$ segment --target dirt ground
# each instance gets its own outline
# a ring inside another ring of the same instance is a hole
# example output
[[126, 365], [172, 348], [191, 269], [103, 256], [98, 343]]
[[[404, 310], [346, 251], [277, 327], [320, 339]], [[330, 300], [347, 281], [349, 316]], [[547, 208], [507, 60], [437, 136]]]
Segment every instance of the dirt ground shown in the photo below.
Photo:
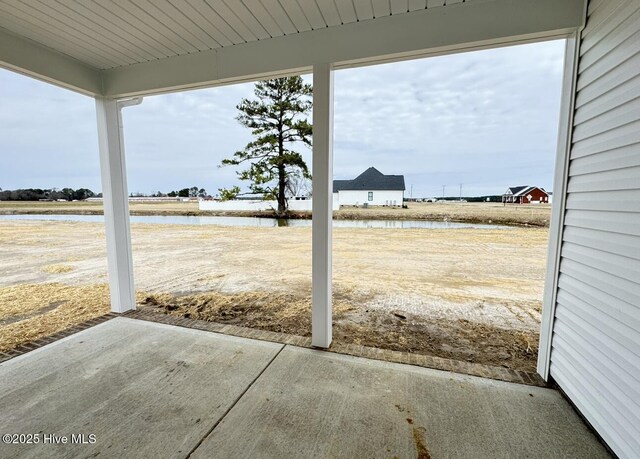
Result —
[[350, 207], [344, 207], [335, 213], [335, 219], [378, 219], [419, 220], [424, 219], [438, 221], [445, 221], [515, 225], [548, 227], [552, 205], [547, 204], [535, 205], [504, 205], [500, 203], [478, 203], [448, 202], [426, 203], [411, 202], [406, 204], [408, 208], [388, 207], [360, 208]]
[[[465, 203], [455, 202], [425, 203], [407, 202], [407, 208], [379, 207], [366, 208], [344, 207], [334, 213], [334, 218], [362, 220], [366, 219], [425, 220], [499, 224], [548, 227], [551, 207], [547, 204], [537, 205], [504, 205], [500, 203]], [[102, 214], [102, 202], [8, 202], [0, 202], [0, 214]], [[197, 202], [131, 202], [130, 211], [132, 215], [253, 215], [256, 213], [236, 212], [200, 212]], [[309, 214], [299, 213], [298, 217], [309, 218]], [[258, 213], [263, 216], [272, 216], [269, 212]]]
[[[334, 340], [528, 370], [535, 369], [548, 230], [541, 228], [476, 229], [371, 229], [335, 228], [334, 233]], [[139, 307], [164, 313], [308, 336], [310, 332], [311, 262], [311, 229], [295, 227], [267, 228], [134, 224], [132, 231], [135, 276]], [[93, 223], [22, 221], [1, 221], [0, 234], [0, 350], [51, 333], [108, 311], [107, 267], [103, 226]]]

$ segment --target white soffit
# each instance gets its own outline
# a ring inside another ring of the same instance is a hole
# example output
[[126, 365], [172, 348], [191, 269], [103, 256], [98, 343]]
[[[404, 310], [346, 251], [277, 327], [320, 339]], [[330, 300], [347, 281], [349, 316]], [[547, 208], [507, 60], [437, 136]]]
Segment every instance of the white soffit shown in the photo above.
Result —
[[72, 0], [0, 0], [0, 27], [15, 34], [38, 42], [100, 70], [107, 69], [257, 41], [378, 18], [459, 3], [463, 0], [339, 0], [172, 0], [108, 0], [104, 1]]
[[[0, 0], [0, 65], [87, 93], [116, 96], [165, 90], [246, 79], [300, 69], [299, 61], [307, 69], [310, 62], [298, 56], [306, 54], [330, 62], [369, 59], [375, 55], [394, 55], [445, 44], [449, 45], [487, 37], [492, 40], [531, 35], [532, 39], [548, 38], [581, 25], [585, 0], [380, 0]], [[167, 62], [172, 62], [168, 81], [154, 81], [147, 86], [142, 79], [147, 77], [147, 70], [167, 71]], [[266, 65], [264, 70], [242, 59], [252, 59], [261, 52], [263, 61], [273, 60], [278, 63]], [[193, 77], [177, 78], [175, 66], [182, 74], [194, 70]], [[89, 74], [80, 79], [73, 75], [74, 70]], [[52, 52], [44, 65], [41, 58], [47, 51]], [[286, 57], [293, 53], [292, 64]]]

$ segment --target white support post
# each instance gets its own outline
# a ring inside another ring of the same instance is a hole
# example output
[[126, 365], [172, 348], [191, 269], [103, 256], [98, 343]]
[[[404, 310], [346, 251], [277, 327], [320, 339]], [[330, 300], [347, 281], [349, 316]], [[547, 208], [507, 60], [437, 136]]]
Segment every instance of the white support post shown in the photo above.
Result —
[[107, 252], [111, 307], [113, 312], [121, 313], [135, 309], [135, 292], [134, 285], [127, 184], [121, 111], [122, 107], [141, 103], [141, 98], [118, 102], [117, 100], [96, 97], [96, 106], [101, 174], [105, 225], [107, 245]]
[[576, 32], [573, 36], [567, 39], [565, 48], [563, 85], [563, 89], [560, 110], [560, 118], [554, 180], [552, 209], [550, 222], [548, 254], [540, 333], [537, 370], [544, 380], [548, 381], [557, 295], [561, 253], [561, 248], [563, 233], [569, 171], [569, 162], [573, 131], [573, 126], [580, 45], [580, 33]]
[[313, 161], [312, 240], [312, 346], [328, 349], [332, 341], [332, 241], [333, 179], [333, 71], [331, 63], [322, 63], [313, 66]]

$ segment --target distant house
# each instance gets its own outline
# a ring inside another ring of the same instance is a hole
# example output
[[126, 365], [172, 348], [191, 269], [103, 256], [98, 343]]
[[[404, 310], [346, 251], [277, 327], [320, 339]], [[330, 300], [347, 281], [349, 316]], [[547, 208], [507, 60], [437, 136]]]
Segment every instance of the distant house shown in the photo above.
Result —
[[385, 175], [373, 167], [369, 168], [353, 180], [334, 180], [333, 184], [334, 200], [337, 193], [337, 200], [340, 206], [359, 206], [363, 205], [374, 206], [402, 206], [403, 202], [405, 187], [404, 175]]
[[542, 188], [531, 186], [518, 186], [516, 187], [511, 187], [503, 194], [502, 201], [503, 203], [524, 204], [533, 204], [550, 203], [550, 193], [548, 193]]

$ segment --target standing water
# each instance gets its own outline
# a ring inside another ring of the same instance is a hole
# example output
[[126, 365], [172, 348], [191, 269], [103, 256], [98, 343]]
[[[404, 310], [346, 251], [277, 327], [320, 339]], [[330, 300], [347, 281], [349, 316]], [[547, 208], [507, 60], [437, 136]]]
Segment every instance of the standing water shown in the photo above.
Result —
[[[256, 217], [210, 216], [130, 216], [131, 223], [180, 225], [211, 225], [243, 227], [311, 227], [313, 222], [309, 219], [283, 219]], [[374, 228], [397, 229], [454, 229], [463, 228], [486, 229], [508, 229], [512, 227], [499, 225], [418, 220], [333, 220], [333, 228]], [[55, 215], [44, 214], [40, 215], [0, 215], [0, 221], [30, 220], [49, 221], [84, 222], [102, 223], [104, 219], [102, 215]]]

